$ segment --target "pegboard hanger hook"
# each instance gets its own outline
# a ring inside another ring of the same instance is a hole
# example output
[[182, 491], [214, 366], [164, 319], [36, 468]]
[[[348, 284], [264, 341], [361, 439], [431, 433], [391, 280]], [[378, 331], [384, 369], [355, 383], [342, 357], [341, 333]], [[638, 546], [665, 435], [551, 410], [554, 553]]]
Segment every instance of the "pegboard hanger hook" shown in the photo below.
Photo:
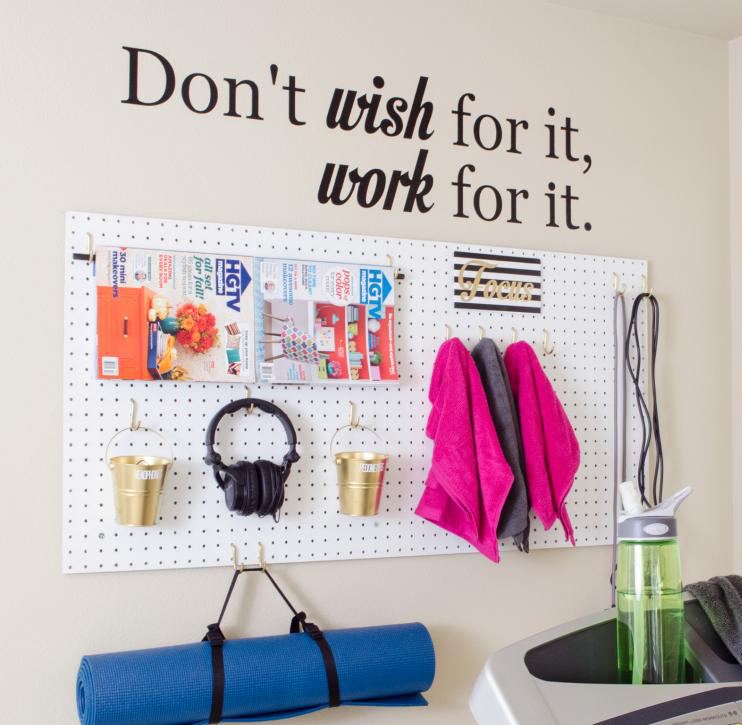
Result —
[[[233, 543], [230, 544], [232, 552], [232, 564], [234, 570], [241, 573], [248, 570], [244, 563], [239, 562], [237, 546]], [[266, 567], [264, 559], [264, 548], [262, 543], [258, 541], [258, 561], [257, 566], [261, 571], [265, 571]]]
[[444, 323], [444, 327], [446, 332], [445, 339], [447, 340], [451, 339], [451, 326], [446, 323]]
[[613, 275], [613, 289], [615, 295], [621, 295], [621, 296], [625, 293], [626, 289], [626, 285], [620, 285], [620, 278], [618, 274], [614, 272]]
[[404, 274], [400, 273], [394, 265], [394, 259], [391, 254], [387, 254], [386, 257], [388, 266], [392, 268], [393, 274], [393, 278], [396, 280], [404, 280]]
[[[249, 386], [245, 384], [245, 395], [246, 399], [250, 399], [251, 397], [251, 390]], [[254, 404], [251, 404], [246, 410], [247, 414], [252, 415], [254, 411]]]
[[549, 331], [545, 327], [543, 331], [544, 333], [543, 348], [544, 354], [548, 356], [554, 353], [555, 348], [553, 343], [549, 347]]
[[130, 398], [130, 431], [137, 431], [140, 429], [141, 423], [137, 418], [136, 414], [137, 412], [137, 404], [134, 398]]
[[515, 343], [518, 339], [518, 332], [517, 328], [513, 327], [510, 329], [512, 330], [511, 339], [511, 344]]
[[484, 339], [485, 335], [486, 332], [484, 327], [480, 325], [479, 328], [479, 339], [480, 341]]
[[264, 558], [264, 546], [262, 542], [258, 542], [258, 565], [262, 571], [266, 571], [266, 566]]
[[95, 248], [93, 234], [89, 232], [86, 232], [88, 248], [86, 253], [80, 252], [73, 252], [72, 257], [73, 261], [84, 261], [89, 265], [95, 262]]
[[642, 283], [642, 293], [647, 295], [647, 292], [650, 296], [654, 296], [654, 287], [648, 287], [648, 280], [646, 275], [641, 275]]
[[350, 419], [349, 426], [352, 428], [356, 428], [360, 426], [360, 418], [356, 414], [356, 407], [354, 402], [350, 400]]
[[232, 559], [233, 569], [240, 572], [244, 571], [244, 565], [238, 562], [238, 552], [237, 547], [234, 543], [230, 544], [232, 552]]

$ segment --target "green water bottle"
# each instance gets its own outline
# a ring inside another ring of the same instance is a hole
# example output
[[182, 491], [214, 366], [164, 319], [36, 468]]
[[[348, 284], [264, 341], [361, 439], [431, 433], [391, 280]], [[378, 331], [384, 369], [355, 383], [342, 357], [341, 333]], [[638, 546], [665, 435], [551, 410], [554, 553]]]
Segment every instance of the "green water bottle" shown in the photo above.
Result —
[[629, 684], [677, 684], [685, 681], [685, 639], [683, 591], [675, 512], [680, 504], [692, 491], [689, 486], [659, 505], [644, 512], [635, 483], [627, 482], [620, 485], [624, 511], [618, 518], [618, 549], [616, 578], [618, 682]]

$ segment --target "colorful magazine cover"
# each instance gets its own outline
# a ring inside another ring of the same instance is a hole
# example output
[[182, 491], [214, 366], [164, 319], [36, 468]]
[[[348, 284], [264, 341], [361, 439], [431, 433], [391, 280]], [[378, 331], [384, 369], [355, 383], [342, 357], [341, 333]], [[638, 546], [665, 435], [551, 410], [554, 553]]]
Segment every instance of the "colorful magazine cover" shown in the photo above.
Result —
[[114, 247], [96, 247], [98, 375], [102, 379], [211, 381], [216, 382], [254, 382], [254, 338], [253, 259], [246, 257]]
[[256, 353], [260, 382], [283, 383], [398, 383], [394, 327], [394, 270], [390, 267], [259, 258], [255, 258]]

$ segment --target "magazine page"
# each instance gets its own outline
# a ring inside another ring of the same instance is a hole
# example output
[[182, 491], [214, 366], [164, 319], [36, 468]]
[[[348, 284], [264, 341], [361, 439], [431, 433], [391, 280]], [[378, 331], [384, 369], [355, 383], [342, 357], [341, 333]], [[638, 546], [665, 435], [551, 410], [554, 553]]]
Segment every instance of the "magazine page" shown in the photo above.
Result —
[[105, 379], [208, 381], [216, 382], [254, 382], [254, 347], [253, 260], [246, 257], [114, 247], [96, 247], [98, 377]]
[[255, 291], [257, 368], [261, 382], [280, 383], [398, 383], [395, 345], [394, 316], [395, 293], [393, 268], [384, 266], [255, 258]]

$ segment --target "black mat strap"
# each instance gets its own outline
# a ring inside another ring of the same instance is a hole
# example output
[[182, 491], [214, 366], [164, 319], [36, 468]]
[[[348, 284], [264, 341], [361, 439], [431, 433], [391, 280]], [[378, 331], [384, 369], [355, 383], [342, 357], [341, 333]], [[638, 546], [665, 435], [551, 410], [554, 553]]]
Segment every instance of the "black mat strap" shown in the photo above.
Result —
[[262, 571], [268, 578], [276, 590], [293, 613], [289, 633], [296, 634], [302, 631], [310, 636], [320, 649], [326, 673], [328, 686], [329, 706], [336, 707], [341, 704], [338, 673], [333, 653], [321, 629], [314, 624], [306, 621], [306, 613], [296, 610], [267, 569], [263, 567], [251, 568], [243, 567], [235, 570], [217, 622], [209, 625], [202, 642], [209, 642], [211, 648], [212, 674], [212, 701], [208, 723], [213, 724], [221, 722], [225, 687], [225, 677], [223, 657], [223, 645], [226, 639], [220, 628], [221, 623], [240, 574], [249, 571]]
[[335, 660], [331, 649], [321, 630], [315, 624], [308, 622], [303, 622], [304, 632], [309, 635], [318, 646], [321, 652], [328, 682], [329, 704], [330, 707], [338, 707], [340, 704], [340, 693], [339, 682]]
[[221, 722], [225, 685], [225, 676], [223, 658], [223, 645], [225, 637], [221, 630], [220, 625], [233, 592], [238, 576], [247, 569], [237, 569], [234, 573], [218, 619], [216, 623], [208, 625], [206, 634], [201, 642], [209, 642], [211, 649], [212, 675], [212, 699], [208, 723], [213, 724]]
[[221, 723], [225, 683], [225, 679], [223, 657], [223, 644], [225, 640], [224, 636], [218, 624], [209, 624], [207, 633], [203, 641], [208, 641], [211, 648], [211, 656], [213, 676], [212, 691], [212, 699], [209, 717], [209, 724]]
[[291, 621], [290, 630], [291, 634], [299, 633], [301, 629], [312, 638], [320, 649], [322, 655], [328, 683], [329, 703], [330, 707], [336, 707], [340, 705], [340, 695], [339, 680], [336, 665], [332, 651], [322, 631], [315, 624], [306, 621], [306, 614], [302, 611], [300, 612], [295, 612]]

